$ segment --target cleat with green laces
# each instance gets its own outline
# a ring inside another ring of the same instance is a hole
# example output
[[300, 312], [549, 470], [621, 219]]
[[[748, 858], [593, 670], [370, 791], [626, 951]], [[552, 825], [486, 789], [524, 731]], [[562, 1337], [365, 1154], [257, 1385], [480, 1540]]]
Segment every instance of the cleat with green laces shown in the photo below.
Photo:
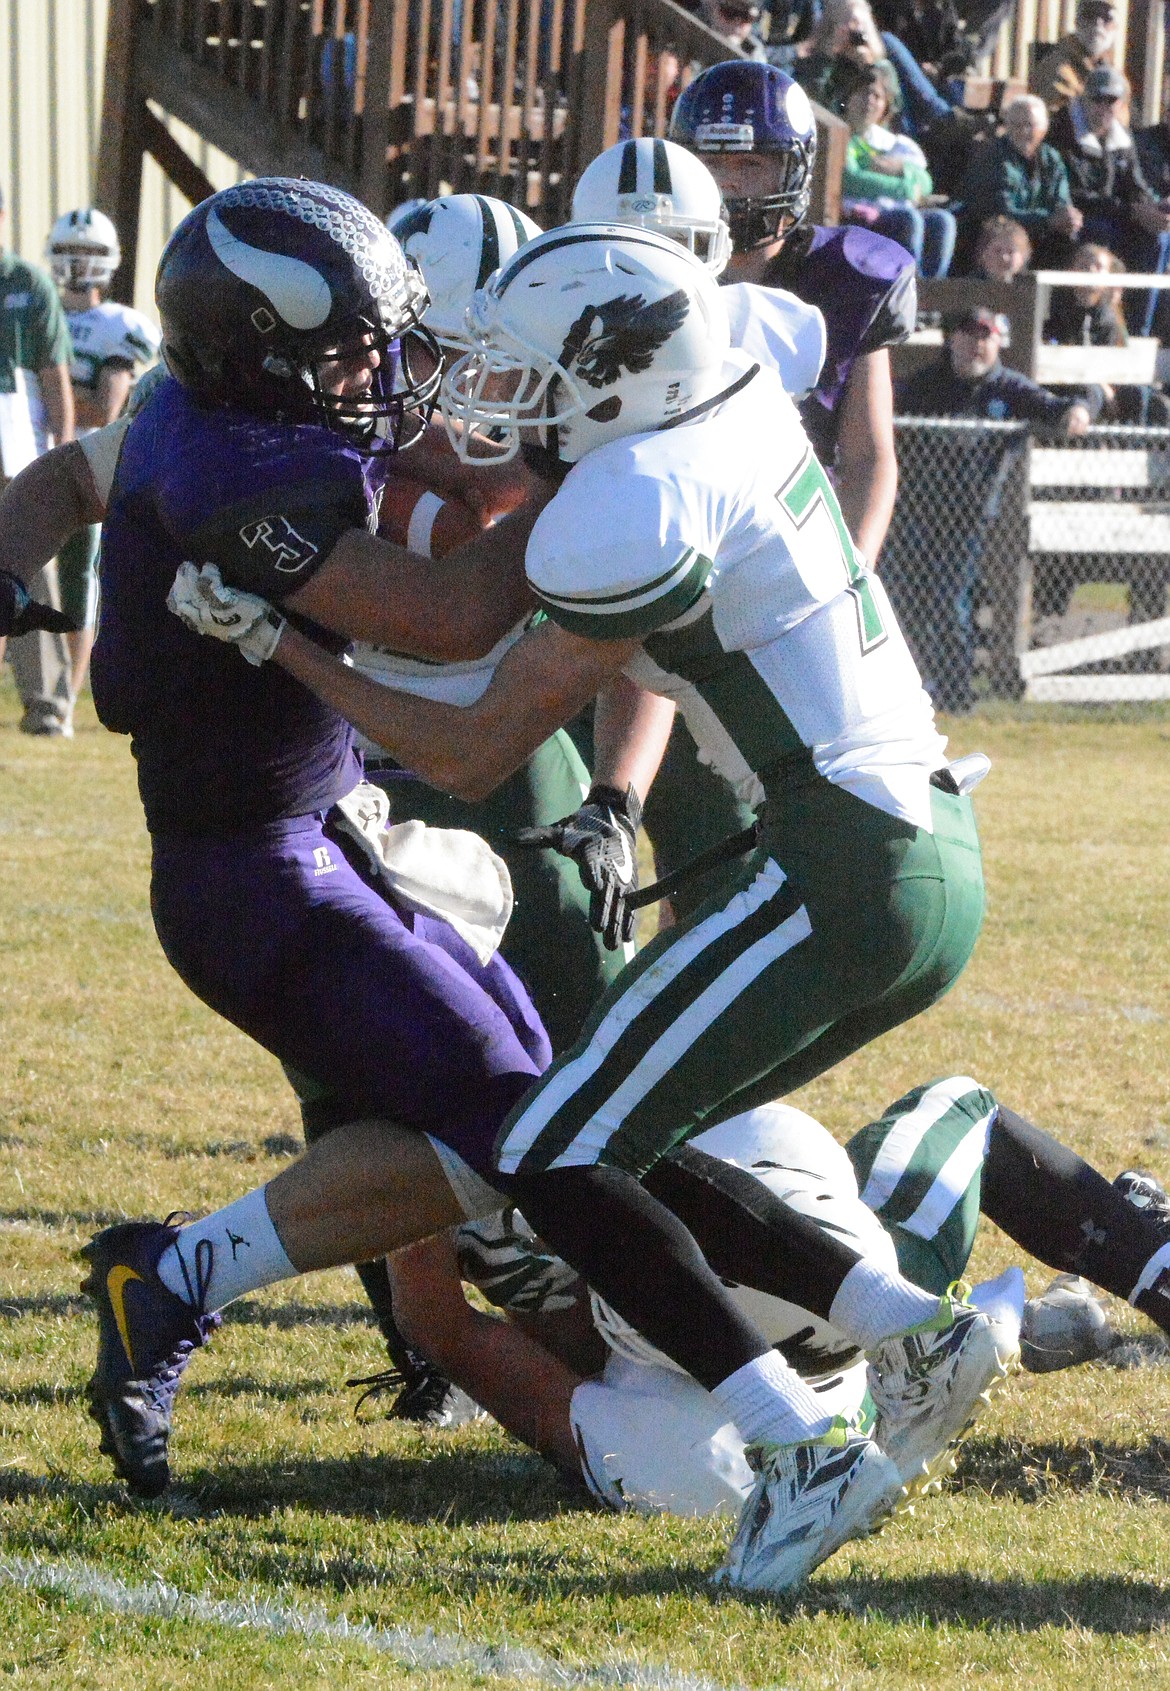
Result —
[[968, 1301], [969, 1289], [956, 1281], [941, 1298], [935, 1316], [904, 1334], [886, 1340], [869, 1355], [868, 1382], [876, 1413], [874, 1440], [896, 1465], [909, 1499], [937, 1486], [956, 1464], [958, 1447], [985, 1402], [1020, 1363], [1019, 1316], [1005, 1309], [982, 1309]]
[[826, 1433], [816, 1440], [793, 1444], [767, 1443], [748, 1445], [745, 1455], [758, 1476], [741, 1514], [727, 1560], [714, 1577], [714, 1584], [733, 1590], [776, 1595], [792, 1590], [844, 1543], [876, 1532], [894, 1511], [903, 1491], [897, 1467], [871, 1440], [837, 1417]]

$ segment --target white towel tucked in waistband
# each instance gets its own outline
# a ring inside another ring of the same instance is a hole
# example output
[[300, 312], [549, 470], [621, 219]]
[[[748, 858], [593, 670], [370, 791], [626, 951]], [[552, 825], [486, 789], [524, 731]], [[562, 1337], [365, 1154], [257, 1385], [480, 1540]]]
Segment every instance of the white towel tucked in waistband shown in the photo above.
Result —
[[478, 835], [466, 830], [431, 828], [416, 819], [389, 826], [390, 803], [382, 788], [364, 781], [336, 804], [340, 826], [356, 840], [397, 898], [408, 907], [443, 917], [472, 947], [485, 965], [500, 945], [513, 905], [512, 887], [507, 866]]

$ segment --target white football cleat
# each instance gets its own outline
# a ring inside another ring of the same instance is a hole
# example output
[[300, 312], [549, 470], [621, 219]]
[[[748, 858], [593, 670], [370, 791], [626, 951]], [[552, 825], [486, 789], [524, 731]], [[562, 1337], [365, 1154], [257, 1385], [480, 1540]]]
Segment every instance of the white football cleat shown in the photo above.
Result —
[[763, 1443], [748, 1446], [745, 1455], [758, 1477], [742, 1511], [726, 1562], [713, 1577], [713, 1583], [733, 1590], [770, 1594], [789, 1592], [847, 1541], [872, 1534], [889, 1518], [903, 1493], [897, 1466], [869, 1439], [838, 1418], [819, 1440], [794, 1444]]
[[887, 1340], [870, 1354], [868, 1382], [876, 1413], [875, 1442], [896, 1465], [909, 1499], [937, 1484], [956, 1464], [958, 1447], [983, 1404], [1020, 1362], [1019, 1318], [1015, 1310], [979, 1309], [966, 1300], [965, 1289], [955, 1285], [941, 1298], [937, 1316], [902, 1335]]
[[1031, 1299], [1025, 1304], [1021, 1335], [1021, 1356], [1024, 1368], [1036, 1373], [1054, 1371], [1096, 1360], [1111, 1348], [1115, 1340], [1108, 1311], [1100, 1295], [1090, 1283], [1077, 1275], [1063, 1274], [1056, 1277], [1039, 1297]]

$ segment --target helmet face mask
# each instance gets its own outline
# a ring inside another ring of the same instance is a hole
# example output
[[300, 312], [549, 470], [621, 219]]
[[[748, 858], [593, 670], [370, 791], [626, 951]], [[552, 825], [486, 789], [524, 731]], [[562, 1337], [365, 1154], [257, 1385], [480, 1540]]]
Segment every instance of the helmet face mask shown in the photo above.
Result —
[[108, 289], [121, 262], [120, 244], [115, 226], [107, 216], [93, 208], [82, 208], [64, 214], [56, 221], [46, 243], [45, 254], [54, 282], [63, 291], [85, 293], [95, 287], [104, 292]]
[[423, 434], [437, 397], [443, 355], [421, 320], [429, 298], [422, 278], [378, 219], [350, 195], [326, 185], [285, 178], [262, 178], [222, 191], [195, 208], [174, 232], [160, 263], [155, 294], [163, 330], [163, 355], [171, 372], [200, 402], [290, 423], [316, 423], [344, 434], [366, 453], [386, 453], [407, 447]]
[[671, 121], [671, 136], [699, 155], [750, 154], [769, 158], [775, 165], [775, 179], [766, 192], [739, 195], [724, 193], [734, 249], [743, 253], [782, 237], [781, 219], [793, 228], [808, 215], [817, 142], [815, 121], [806, 93], [794, 80], [769, 64], [738, 60], [713, 66], [696, 77], [678, 98]]
[[617, 143], [592, 161], [579, 180], [573, 196], [573, 219], [588, 222], [613, 222], [656, 231], [684, 245], [715, 277], [725, 269], [731, 253], [727, 217], [717, 184], [704, 164], [685, 148], [671, 141], [642, 138]]
[[715, 280], [681, 245], [657, 233], [611, 224], [572, 224], [532, 241], [475, 296], [467, 321], [477, 345], [450, 368], [443, 386], [443, 412], [454, 447], [464, 461], [472, 460], [487, 430], [497, 457], [511, 458], [523, 446], [527, 459], [535, 450], [544, 473], [562, 474], [589, 451], [619, 437], [664, 427], [720, 391], [730, 339], [726, 316]]

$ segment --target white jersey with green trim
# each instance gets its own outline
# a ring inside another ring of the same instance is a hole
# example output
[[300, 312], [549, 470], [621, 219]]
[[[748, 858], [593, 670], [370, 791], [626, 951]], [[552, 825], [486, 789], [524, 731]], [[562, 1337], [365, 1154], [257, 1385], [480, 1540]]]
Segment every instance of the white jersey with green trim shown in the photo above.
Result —
[[132, 308], [108, 300], [83, 310], [66, 314], [73, 346], [73, 358], [69, 369], [74, 386], [89, 392], [95, 392], [102, 367], [112, 362], [132, 370], [138, 366], [152, 363], [157, 358], [161, 342], [161, 332], [151, 320]]
[[735, 283], [722, 286], [719, 292], [728, 314], [731, 344], [779, 375], [787, 393], [799, 399], [816, 387], [824, 362], [827, 344], [825, 319], [819, 309], [785, 290], [751, 283]]
[[[884, 590], [849, 537], [835, 494], [774, 371], [759, 370], [741, 391], [693, 423], [610, 442], [581, 459], [537, 521], [525, 557], [530, 584], [550, 617], [571, 632], [599, 639], [643, 637], [626, 671], [636, 682], [676, 700], [701, 752], [747, 802], [761, 802], [769, 770], [802, 747], [810, 748], [819, 773], [884, 811], [931, 829], [929, 775], [945, 763], [945, 747], [915, 665]], [[745, 359], [733, 352], [728, 376], [743, 373]]]

